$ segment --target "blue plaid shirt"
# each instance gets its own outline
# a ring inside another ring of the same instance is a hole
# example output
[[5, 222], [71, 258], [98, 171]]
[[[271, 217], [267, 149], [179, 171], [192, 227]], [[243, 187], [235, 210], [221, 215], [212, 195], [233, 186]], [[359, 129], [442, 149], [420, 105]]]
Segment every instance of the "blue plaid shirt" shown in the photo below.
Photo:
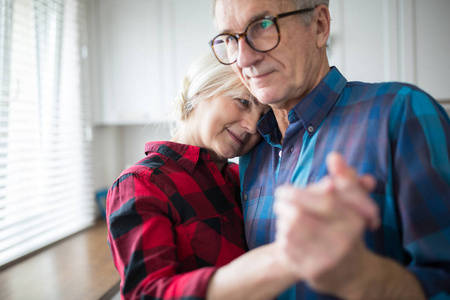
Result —
[[[275, 232], [275, 216], [273, 210], [274, 191], [277, 186], [288, 183], [303, 187], [310, 183], [317, 182], [327, 174], [325, 159], [329, 152], [337, 151], [344, 155], [347, 162], [361, 174], [372, 174], [377, 180], [376, 188], [371, 195], [380, 208], [382, 226], [376, 232], [366, 231], [365, 244], [374, 252], [393, 259], [403, 265], [416, 276], [421, 283], [428, 299], [450, 299], [450, 120], [441, 106], [427, 94], [414, 86], [398, 83], [380, 83], [372, 84], [347, 81], [336, 68], [332, 68], [318, 86], [289, 112], [289, 123], [282, 146], [280, 143], [281, 134], [271, 110], [259, 121], [258, 128], [264, 138], [254, 150], [240, 159], [240, 172], [246, 237], [250, 249], [273, 241]], [[279, 297], [285, 299], [336, 299], [316, 293], [300, 282]]]

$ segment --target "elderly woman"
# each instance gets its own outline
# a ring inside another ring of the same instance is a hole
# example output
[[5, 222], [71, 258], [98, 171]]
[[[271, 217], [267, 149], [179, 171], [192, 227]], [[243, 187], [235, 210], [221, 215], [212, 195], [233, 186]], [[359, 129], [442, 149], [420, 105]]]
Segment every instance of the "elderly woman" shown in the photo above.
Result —
[[274, 246], [269, 245], [245, 254], [247, 248], [244, 235], [239, 186], [238, 167], [227, 159], [245, 154], [261, 139], [255, 125], [267, 108], [255, 100], [229, 66], [220, 65], [212, 54], [199, 59], [191, 68], [186, 78], [178, 102], [179, 124], [171, 141], [150, 142], [145, 145], [146, 157], [123, 172], [110, 188], [107, 199], [107, 221], [109, 229], [108, 239], [116, 267], [120, 273], [122, 299], [231, 299], [272, 298], [293, 283], [293, 278], [277, 259]]

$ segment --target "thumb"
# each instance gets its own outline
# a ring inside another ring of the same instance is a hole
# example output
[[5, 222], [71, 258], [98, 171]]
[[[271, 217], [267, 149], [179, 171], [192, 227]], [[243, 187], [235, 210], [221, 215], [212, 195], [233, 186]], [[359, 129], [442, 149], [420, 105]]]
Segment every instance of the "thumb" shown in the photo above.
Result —
[[329, 173], [331, 177], [338, 178], [344, 178], [350, 180], [355, 180], [357, 179], [357, 175], [354, 169], [349, 166], [344, 159], [342, 155], [337, 152], [332, 152], [327, 155], [326, 162], [327, 168]]

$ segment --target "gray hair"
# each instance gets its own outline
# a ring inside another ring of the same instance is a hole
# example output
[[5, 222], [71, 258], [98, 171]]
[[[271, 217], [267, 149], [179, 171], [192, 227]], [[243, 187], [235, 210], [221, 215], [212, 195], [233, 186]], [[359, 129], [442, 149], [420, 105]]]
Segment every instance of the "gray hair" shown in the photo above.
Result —
[[176, 127], [171, 131], [175, 132], [178, 128], [181, 122], [185, 122], [200, 101], [210, 99], [219, 94], [231, 98], [241, 98], [246, 97], [250, 100], [255, 99], [244, 85], [240, 79], [230, 66], [219, 63], [212, 51], [210, 51], [195, 61], [191, 66], [187, 74], [184, 78], [181, 89], [175, 99], [175, 107], [174, 112], [177, 122]]
[[[328, 8], [329, 4], [329, 0], [288, 0], [290, 1], [295, 5], [297, 9], [310, 8], [315, 7], [322, 4], [326, 5]], [[311, 22], [311, 14], [309, 14], [305, 13], [300, 15], [301, 18], [307, 27]], [[212, 3], [212, 12], [215, 19], [215, 9], [217, 0], [213, 0]], [[278, 0], [273, 0], [276, 1], [280, 1]]]
[[[316, 7], [319, 5], [323, 4], [327, 6], [328, 8], [329, 4], [329, 0], [291, 0], [298, 10], [299, 9]], [[301, 14], [300, 16], [307, 27], [311, 22], [311, 14]]]

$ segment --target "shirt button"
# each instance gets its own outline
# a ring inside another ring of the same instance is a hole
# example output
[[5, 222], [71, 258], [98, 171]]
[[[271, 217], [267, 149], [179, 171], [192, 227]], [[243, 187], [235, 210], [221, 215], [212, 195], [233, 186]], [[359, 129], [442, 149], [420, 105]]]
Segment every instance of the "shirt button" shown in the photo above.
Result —
[[280, 150], [279, 152], [279, 156], [281, 159], [282, 154], [282, 150]]
[[312, 126], [310, 126], [307, 128], [308, 132], [312, 133], [314, 131], [314, 127]]
[[247, 194], [244, 194], [244, 201], [247, 201], [248, 197]]

